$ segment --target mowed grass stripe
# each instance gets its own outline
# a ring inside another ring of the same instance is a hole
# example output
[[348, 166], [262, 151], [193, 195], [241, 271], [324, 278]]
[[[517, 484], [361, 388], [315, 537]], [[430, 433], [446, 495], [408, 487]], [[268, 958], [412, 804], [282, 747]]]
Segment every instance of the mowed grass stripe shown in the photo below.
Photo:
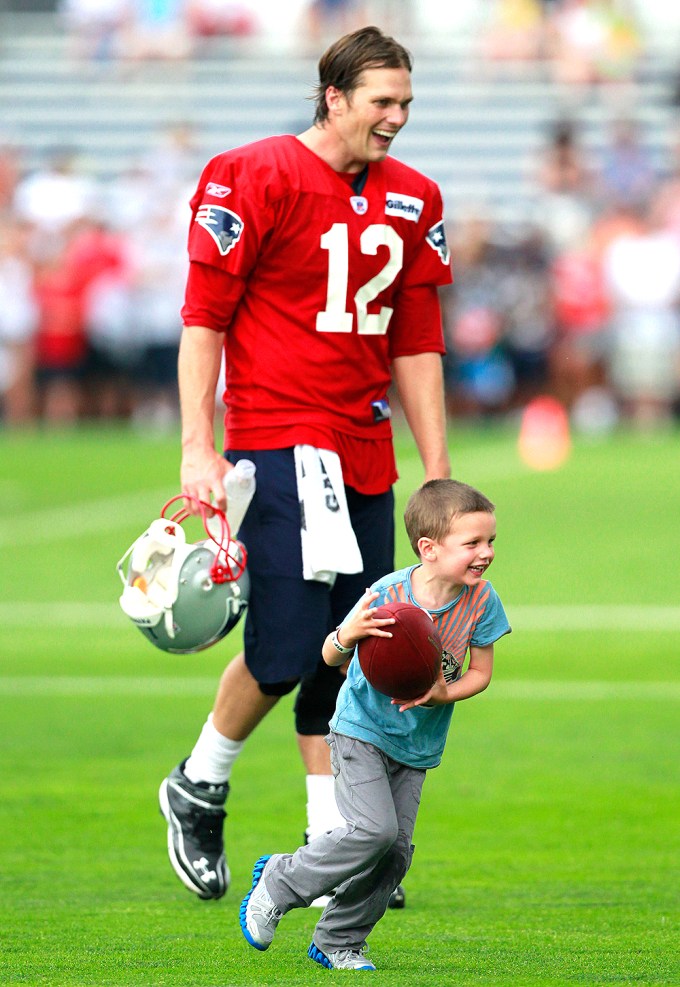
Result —
[[[72, 541], [82, 536], [117, 530], [129, 525], [131, 517], [148, 518], [147, 524], [151, 522], [166, 501], [180, 491], [169, 487], [162, 487], [148, 490], [130, 492], [112, 497], [78, 501], [62, 506], [21, 513], [14, 511], [11, 519], [0, 521], [0, 546], [16, 546], [66, 540]], [[121, 553], [128, 546], [122, 546]]]
[[[29, 675], [0, 677], [0, 697], [47, 696], [76, 697], [81, 696], [198, 697], [212, 694], [215, 686], [214, 677], [199, 676], [189, 677], [87, 676], [38, 676]], [[494, 682], [484, 697], [492, 699], [531, 701], [580, 701], [625, 700], [680, 701], [680, 681], [630, 682], [526, 680], [502, 680]]]
[[[680, 631], [680, 606], [645, 605], [641, 606], [613, 605], [515, 605], [508, 603], [506, 607], [514, 631], [623, 631]], [[125, 627], [127, 620], [115, 600], [108, 603], [52, 602], [0, 602], [0, 624], [5, 627], [43, 626], [56, 627]]]
[[[138, 516], [142, 525], [150, 523], [166, 501], [181, 491], [178, 474], [176, 485], [136, 490], [114, 495], [82, 499], [59, 506], [52, 506], [23, 508], [21, 504], [21, 485], [0, 482], [0, 497], [6, 492], [6, 499], [11, 498], [12, 518], [0, 518], [0, 546], [35, 544], [67, 540], [74, 541], [79, 537], [128, 527], [131, 518]], [[480, 458], [479, 467], [484, 469], [487, 478], [502, 480], [516, 478], [526, 472], [526, 468], [516, 459], [512, 447], [496, 453], [496, 461], [490, 465]], [[497, 462], [501, 455], [505, 462]]]

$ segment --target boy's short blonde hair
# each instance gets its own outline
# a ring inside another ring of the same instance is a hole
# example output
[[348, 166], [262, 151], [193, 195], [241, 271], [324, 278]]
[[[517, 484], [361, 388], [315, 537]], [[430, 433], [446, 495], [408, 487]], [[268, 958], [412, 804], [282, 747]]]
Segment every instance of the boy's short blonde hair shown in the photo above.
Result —
[[415, 553], [419, 557], [418, 542], [421, 537], [430, 538], [434, 541], [441, 542], [449, 532], [452, 521], [459, 515], [480, 512], [493, 513], [496, 507], [485, 495], [475, 488], [459, 481], [448, 479], [435, 479], [427, 482], [412, 494], [406, 506], [404, 517], [406, 529], [410, 543]]

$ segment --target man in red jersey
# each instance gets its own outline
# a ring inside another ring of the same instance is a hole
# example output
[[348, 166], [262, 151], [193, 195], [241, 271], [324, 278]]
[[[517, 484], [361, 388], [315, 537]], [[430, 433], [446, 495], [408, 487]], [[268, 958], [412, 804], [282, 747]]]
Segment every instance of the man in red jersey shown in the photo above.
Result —
[[[226, 666], [212, 711], [191, 753], [161, 784], [160, 804], [167, 821], [169, 859], [183, 883], [202, 898], [220, 898], [230, 884], [222, 834], [231, 768], [247, 737], [282, 696], [300, 686], [295, 704], [296, 732], [307, 775], [309, 840], [338, 824], [328, 748], [324, 740], [342, 676], [321, 661], [322, 641], [372, 581], [393, 568], [395, 461], [387, 391], [394, 380], [428, 480], [449, 476], [441, 359], [444, 349], [437, 287], [452, 281], [440, 192], [433, 181], [387, 155], [393, 140], [407, 121], [411, 99], [411, 57], [404, 47], [372, 26], [338, 39], [320, 59], [314, 123], [304, 134], [269, 138], [219, 155], [206, 166], [193, 199], [189, 241], [190, 262], [179, 363], [182, 422], [182, 493], [225, 508], [224, 476], [241, 457], [255, 461], [258, 487], [238, 535], [247, 547], [251, 590], [244, 632], [244, 651]], [[312, 572], [301, 543], [314, 513], [321, 516], [321, 536], [312, 538], [312, 549], [328, 549], [332, 574]], [[215, 395], [223, 352], [226, 375], [224, 457], [214, 450]], [[307, 502], [302, 491], [307, 472], [319, 468], [322, 503]], [[347, 523], [346, 536], [331, 535], [337, 521]], [[357, 552], [347, 559], [348, 542]]]

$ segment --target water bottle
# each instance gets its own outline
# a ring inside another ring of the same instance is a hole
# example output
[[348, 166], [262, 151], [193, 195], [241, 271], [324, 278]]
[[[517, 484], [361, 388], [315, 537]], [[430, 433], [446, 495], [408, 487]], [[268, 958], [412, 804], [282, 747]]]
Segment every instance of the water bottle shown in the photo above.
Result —
[[226, 517], [228, 522], [232, 539], [236, 539], [246, 512], [254, 494], [256, 483], [255, 478], [256, 466], [251, 460], [241, 459], [236, 464], [226, 475], [224, 479], [224, 486], [227, 499]]

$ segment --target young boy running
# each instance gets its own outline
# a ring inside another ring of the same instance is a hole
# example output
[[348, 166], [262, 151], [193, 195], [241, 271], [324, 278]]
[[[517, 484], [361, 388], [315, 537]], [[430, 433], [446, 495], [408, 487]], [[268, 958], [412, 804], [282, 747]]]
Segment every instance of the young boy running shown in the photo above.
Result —
[[[334, 895], [318, 920], [308, 956], [329, 969], [376, 969], [365, 955], [366, 939], [387, 908], [391, 893], [408, 872], [413, 852], [412, 838], [426, 770], [440, 763], [455, 701], [471, 698], [486, 688], [492, 676], [494, 643], [511, 629], [499, 598], [485, 576], [495, 552], [496, 523], [493, 504], [479, 491], [458, 481], [443, 479], [428, 481], [410, 497], [405, 513], [406, 530], [419, 563], [381, 578], [362, 597], [335, 632], [329, 634], [323, 646], [323, 660], [330, 666], [340, 666], [352, 656], [359, 641], [367, 636], [389, 636], [393, 619], [376, 619], [374, 610], [385, 602], [410, 602], [427, 610], [435, 622], [443, 647], [441, 673], [432, 688], [419, 698], [407, 701], [382, 695], [368, 683], [356, 658], [350, 661], [327, 737], [335, 779], [336, 803], [346, 823], [294, 852], [261, 857], [255, 864], [252, 887], [241, 904], [240, 925], [246, 940], [259, 951], [269, 948], [282, 915], [295, 907], [305, 907], [322, 894]], [[470, 660], [463, 672], [467, 652]]]

